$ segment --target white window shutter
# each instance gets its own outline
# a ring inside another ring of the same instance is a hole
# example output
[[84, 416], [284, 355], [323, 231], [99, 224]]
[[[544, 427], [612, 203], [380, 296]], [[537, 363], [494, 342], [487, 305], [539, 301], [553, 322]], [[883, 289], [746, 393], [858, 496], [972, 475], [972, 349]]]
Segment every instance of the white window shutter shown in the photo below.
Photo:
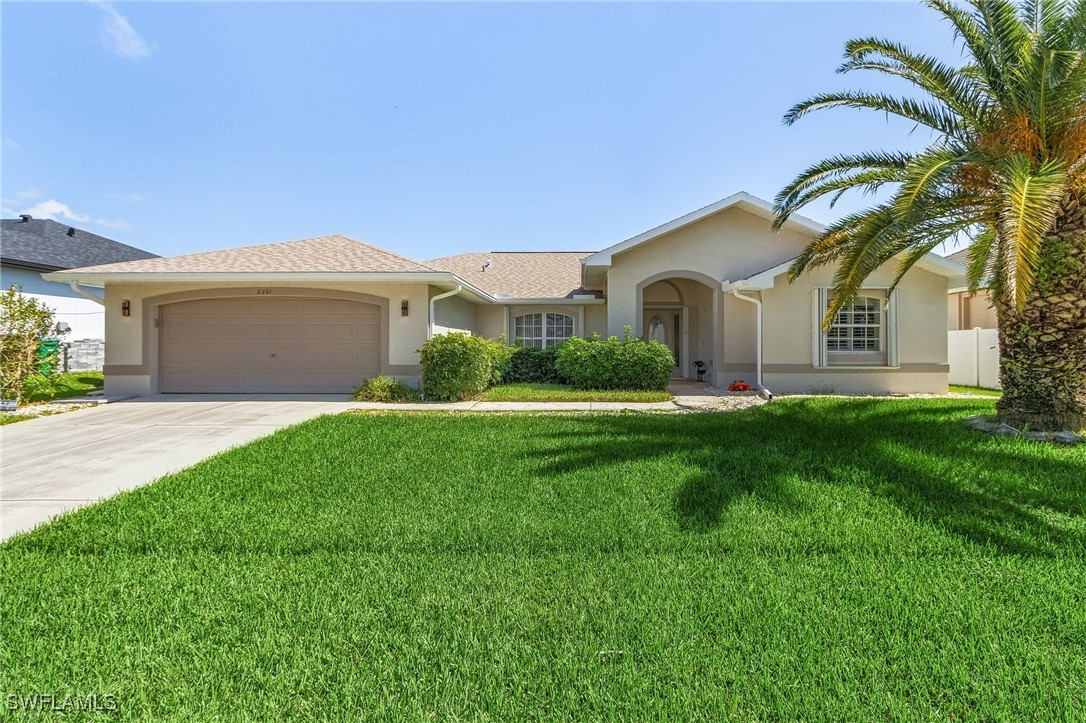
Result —
[[813, 367], [826, 367], [826, 349], [825, 336], [820, 325], [828, 303], [828, 289], [824, 287], [816, 287], [813, 291], [812, 354]]
[[887, 344], [887, 366], [892, 367], [900, 367], [899, 355], [898, 310], [897, 311], [899, 293], [896, 291], [887, 298], [887, 328], [886, 332]]

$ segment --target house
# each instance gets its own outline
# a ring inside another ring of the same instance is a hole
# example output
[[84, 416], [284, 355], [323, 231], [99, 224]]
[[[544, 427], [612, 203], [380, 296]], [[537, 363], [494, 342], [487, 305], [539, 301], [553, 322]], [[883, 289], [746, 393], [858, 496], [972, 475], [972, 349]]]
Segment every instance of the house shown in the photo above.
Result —
[[[950, 366], [950, 384], [998, 389], [1000, 385], [1000, 361], [997, 318], [990, 293], [986, 290], [972, 292], [964, 284], [948, 288], [948, 359]], [[964, 268], [968, 266], [969, 247], [945, 257]], [[992, 270], [989, 264], [988, 273]]]
[[73, 268], [141, 259], [155, 258], [155, 254], [49, 219], [35, 219], [27, 214], [17, 219], [0, 219], [0, 283], [5, 291], [15, 284], [25, 294], [36, 298], [54, 310], [58, 325], [70, 331], [64, 338], [70, 343], [69, 356], [71, 370], [101, 369], [103, 360], [102, 346], [105, 335], [105, 316], [100, 293], [89, 291], [77, 292], [67, 282], [44, 281], [41, 273]]
[[[996, 314], [989, 293], [985, 291], [971, 292], [966, 288], [951, 288], [948, 297], [948, 330], [953, 331], [977, 328], [988, 329], [998, 329]], [[946, 258], [960, 265], [964, 268], [968, 266], [969, 247], [948, 255]]]
[[676, 359], [674, 377], [693, 378], [697, 361], [705, 363], [709, 381], [721, 385], [740, 377], [778, 392], [945, 392], [947, 388], [946, 294], [952, 285], [961, 285], [961, 267], [933, 254], [920, 261], [888, 299], [893, 263], [871, 275], [862, 294], [841, 312], [838, 324], [825, 334], [819, 326], [833, 269], [820, 269], [791, 284], [787, 279], [788, 264], [823, 228], [809, 219], [794, 217], [773, 233], [771, 204], [741, 192], [597, 252], [473, 253], [419, 261], [339, 235], [164, 258], [130, 261], [45, 274], [45, 279], [106, 290], [107, 393], [121, 395], [197, 392], [347, 392], [368, 377], [382, 373], [416, 380], [420, 372], [418, 349], [431, 334], [460, 331], [496, 339], [502, 335], [531, 347], [552, 346], [573, 335], [623, 335], [625, 327], [670, 346]]

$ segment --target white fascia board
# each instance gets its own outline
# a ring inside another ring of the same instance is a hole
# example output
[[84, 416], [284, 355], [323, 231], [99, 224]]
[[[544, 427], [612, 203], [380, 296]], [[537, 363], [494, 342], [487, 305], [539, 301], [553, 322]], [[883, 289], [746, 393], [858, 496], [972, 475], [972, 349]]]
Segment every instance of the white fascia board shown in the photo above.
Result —
[[750, 277], [733, 282], [726, 280], [722, 282], [722, 291], [727, 292], [743, 289], [751, 289], [755, 290], [770, 289], [774, 287], [776, 277], [787, 272], [795, 259], [790, 259], [775, 266], [755, 274]]
[[453, 287], [460, 285], [473, 296], [490, 303], [495, 301], [493, 296], [450, 272], [335, 272], [331, 273], [299, 272], [126, 272], [101, 273], [71, 271], [62, 271], [41, 275], [44, 280], [67, 283], [77, 280], [81, 285], [102, 288], [109, 284], [220, 283], [224, 284], [315, 283], [423, 283]]
[[966, 272], [966, 267], [949, 259], [934, 253], [928, 253], [916, 263], [917, 265], [924, 269], [937, 274], [951, 278], [960, 277], [964, 276]]
[[571, 306], [594, 305], [601, 305], [606, 303], [606, 299], [600, 298], [561, 298], [545, 297], [523, 298], [513, 298], [501, 297], [496, 299], [495, 303], [508, 306], [535, 305]]
[[[745, 192], [740, 192], [666, 223], [603, 250], [582, 260], [583, 266], [611, 266], [612, 256], [677, 230], [732, 207], [737, 207], [770, 221], [775, 220], [776, 216], [771, 203]], [[794, 213], [783, 226], [808, 235], [817, 236], [825, 231], [825, 226], [811, 219]]]

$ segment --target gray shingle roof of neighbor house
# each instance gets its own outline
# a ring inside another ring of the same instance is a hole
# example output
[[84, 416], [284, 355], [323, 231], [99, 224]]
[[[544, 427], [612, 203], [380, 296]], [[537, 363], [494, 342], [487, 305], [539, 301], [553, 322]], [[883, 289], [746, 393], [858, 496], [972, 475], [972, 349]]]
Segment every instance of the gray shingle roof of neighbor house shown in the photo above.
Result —
[[43, 270], [57, 270], [142, 259], [158, 258], [154, 254], [51, 219], [24, 219], [0, 220], [0, 260], [8, 264]]
[[575, 295], [592, 294], [583, 289], [581, 283], [581, 260], [590, 256], [594, 252], [515, 252], [498, 251], [486, 253], [467, 253], [425, 261], [427, 265], [439, 270], [451, 272], [472, 284], [495, 296], [514, 298], [571, 298]]
[[[968, 246], [944, 257], [968, 269], [969, 261], [969, 252], [971, 247]], [[985, 271], [989, 276], [993, 273], [995, 265], [995, 259], [993, 255], [987, 262]]]
[[403, 256], [338, 234], [301, 240], [244, 247], [81, 268], [73, 271], [92, 273], [361, 273], [433, 272], [433, 269]]

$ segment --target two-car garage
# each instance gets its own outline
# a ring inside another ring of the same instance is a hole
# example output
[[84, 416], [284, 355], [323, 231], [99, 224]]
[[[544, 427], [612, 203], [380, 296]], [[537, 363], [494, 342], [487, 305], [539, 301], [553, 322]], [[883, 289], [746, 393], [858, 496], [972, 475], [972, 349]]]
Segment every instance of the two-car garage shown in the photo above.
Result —
[[211, 298], [175, 302], [159, 307], [159, 391], [163, 393], [348, 393], [365, 379], [380, 374], [382, 347], [382, 309], [379, 305], [343, 298], [259, 296]]

